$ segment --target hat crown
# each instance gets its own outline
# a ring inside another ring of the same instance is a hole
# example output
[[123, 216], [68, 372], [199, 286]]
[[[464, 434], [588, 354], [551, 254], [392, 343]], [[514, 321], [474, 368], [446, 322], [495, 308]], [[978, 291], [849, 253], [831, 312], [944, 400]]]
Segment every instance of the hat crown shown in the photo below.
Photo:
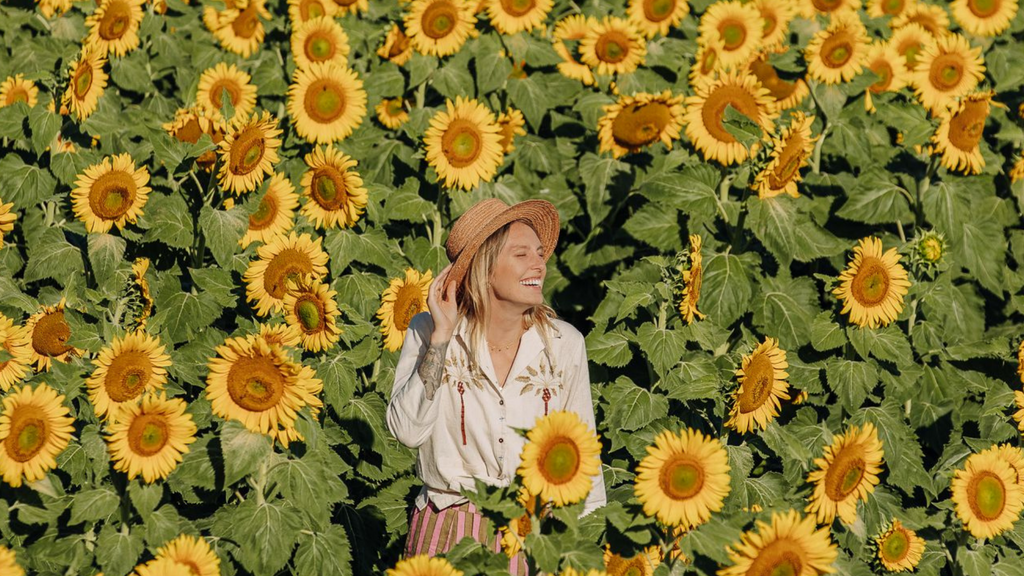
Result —
[[454, 262], [467, 246], [476, 233], [490, 221], [496, 218], [503, 212], [509, 209], [509, 205], [497, 198], [490, 198], [478, 202], [457, 219], [452, 228], [446, 243], [446, 252], [449, 259]]

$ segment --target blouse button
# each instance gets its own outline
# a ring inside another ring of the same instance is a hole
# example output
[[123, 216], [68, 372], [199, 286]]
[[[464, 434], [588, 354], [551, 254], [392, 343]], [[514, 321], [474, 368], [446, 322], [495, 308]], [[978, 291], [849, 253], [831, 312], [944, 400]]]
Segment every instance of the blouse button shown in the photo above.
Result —
[[504, 405], [504, 400], [502, 399], [503, 400], [499, 400], [499, 405]]
[[499, 438], [498, 441], [499, 443], [503, 443], [504, 441], [504, 439], [503, 438]]

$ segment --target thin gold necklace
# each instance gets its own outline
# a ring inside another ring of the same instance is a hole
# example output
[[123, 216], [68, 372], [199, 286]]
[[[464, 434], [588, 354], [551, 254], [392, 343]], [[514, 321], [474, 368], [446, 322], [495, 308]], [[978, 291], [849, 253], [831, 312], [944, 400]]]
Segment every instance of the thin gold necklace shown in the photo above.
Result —
[[521, 335], [509, 343], [504, 345], [492, 345], [488, 340], [488, 347], [491, 351], [496, 352], [502, 352], [510, 349], [514, 346], [518, 344], [523, 334], [519, 334]]

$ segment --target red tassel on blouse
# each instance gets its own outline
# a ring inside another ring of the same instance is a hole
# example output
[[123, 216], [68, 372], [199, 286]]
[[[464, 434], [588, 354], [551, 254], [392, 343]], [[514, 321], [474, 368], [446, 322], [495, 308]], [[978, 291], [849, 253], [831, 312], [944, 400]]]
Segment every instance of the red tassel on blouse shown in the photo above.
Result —
[[545, 408], [544, 415], [547, 416], [548, 414], [548, 406], [551, 395], [549, 388], [544, 388], [543, 391], [542, 396], [544, 403]]
[[460, 381], [458, 384], [457, 388], [460, 395], [461, 427], [462, 441], [463, 446], [467, 445], [466, 431], [465, 426], [465, 416], [464, 397], [465, 388], [464, 383]]

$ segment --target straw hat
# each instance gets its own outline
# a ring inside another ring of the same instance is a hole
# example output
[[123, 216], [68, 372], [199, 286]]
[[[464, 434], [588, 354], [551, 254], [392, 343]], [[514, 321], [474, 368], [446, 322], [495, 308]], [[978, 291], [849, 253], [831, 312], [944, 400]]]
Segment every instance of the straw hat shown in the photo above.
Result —
[[474, 256], [485, 240], [504, 225], [517, 220], [524, 220], [535, 230], [544, 249], [545, 262], [554, 251], [559, 234], [559, 216], [556, 208], [551, 202], [544, 200], [528, 200], [517, 203], [510, 207], [500, 199], [490, 198], [479, 202], [466, 211], [453, 225], [446, 243], [446, 252], [453, 265], [441, 290], [441, 294], [447, 294], [448, 285], [453, 282], [459, 287], [467, 272]]

